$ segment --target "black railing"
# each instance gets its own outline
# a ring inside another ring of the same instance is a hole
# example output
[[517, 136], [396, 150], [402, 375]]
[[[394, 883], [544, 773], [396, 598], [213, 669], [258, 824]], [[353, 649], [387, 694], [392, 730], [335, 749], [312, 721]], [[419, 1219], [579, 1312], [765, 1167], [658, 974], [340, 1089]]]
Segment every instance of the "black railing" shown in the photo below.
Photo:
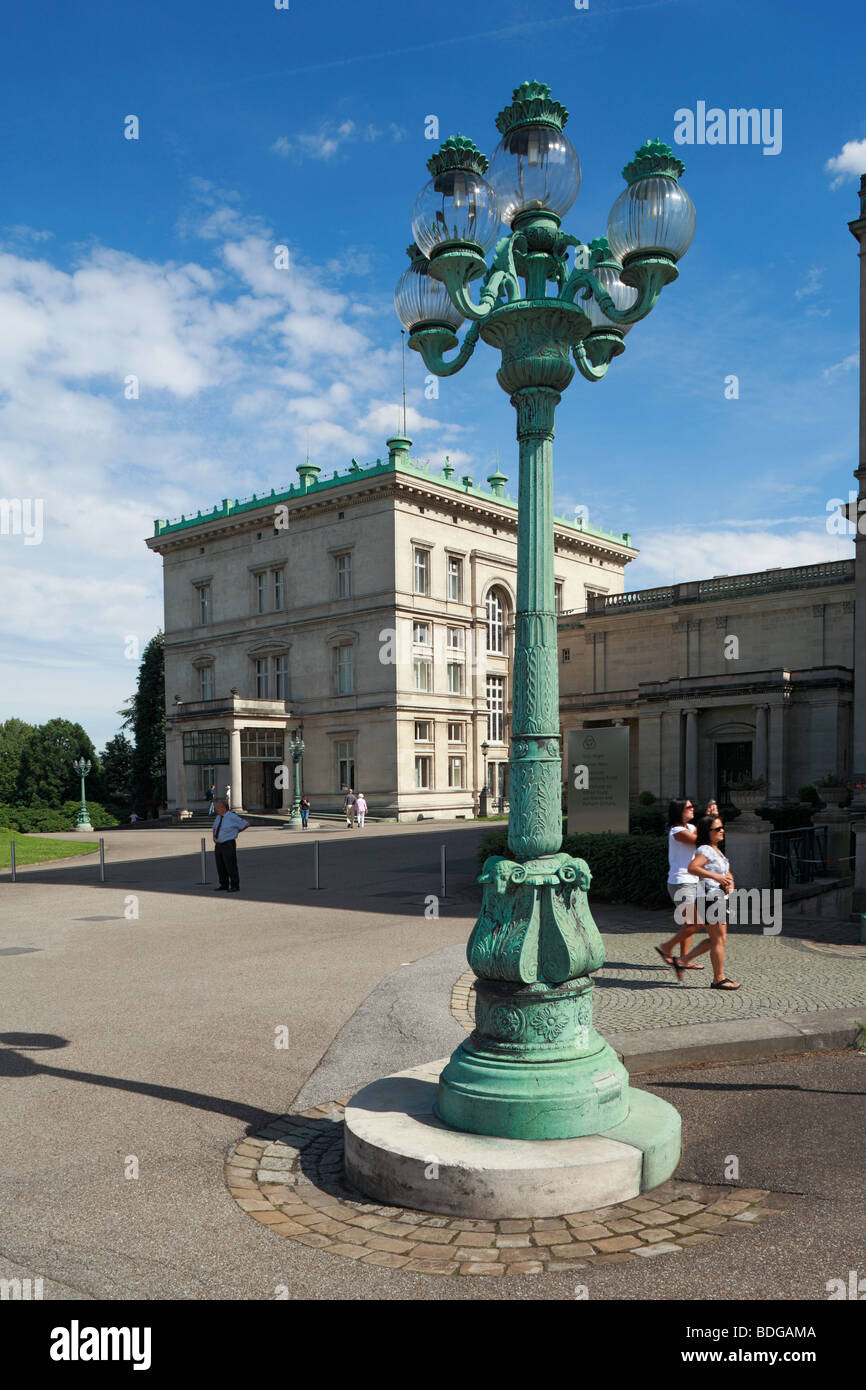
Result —
[[827, 826], [809, 826], [789, 830], [771, 831], [770, 836], [770, 866], [771, 888], [780, 889], [811, 882], [827, 874]]

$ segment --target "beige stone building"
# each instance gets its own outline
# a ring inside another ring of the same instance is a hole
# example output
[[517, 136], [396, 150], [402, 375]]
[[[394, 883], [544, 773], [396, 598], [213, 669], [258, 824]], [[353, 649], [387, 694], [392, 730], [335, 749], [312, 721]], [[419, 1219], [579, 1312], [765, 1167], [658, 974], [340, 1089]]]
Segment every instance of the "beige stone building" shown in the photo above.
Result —
[[647, 791], [664, 800], [675, 796], [722, 797], [735, 779], [744, 776], [765, 778], [770, 801], [796, 795], [797, 789], [829, 774], [851, 778], [854, 686], [854, 560], [728, 576], [639, 591], [592, 597], [582, 611], [562, 614], [559, 624], [561, 717], [563, 730], [624, 722], [630, 729], [630, 793]]
[[[290, 809], [293, 792], [278, 768], [291, 762], [287, 738], [303, 724], [303, 785], [316, 813], [339, 808], [347, 785], [364, 791], [373, 814], [405, 820], [476, 815], [485, 772], [491, 793], [506, 800], [518, 512], [498, 469], [483, 489], [447, 465], [439, 475], [411, 461], [408, 439], [388, 440], [389, 457], [321, 480], [313, 464], [300, 465], [298, 485], [171, 522], [158, 520], [147, 545], [164, 558], [168, 810], [204, 810], [206, 787], [230, 785], [234, 808], [279, 813]], [[636, 554], [627, 535], [606, 535], [561, 517], [555, 526], [557, 602], [560, 609], [584, 609], [592, 595], [621, 595], [625, 565]]]

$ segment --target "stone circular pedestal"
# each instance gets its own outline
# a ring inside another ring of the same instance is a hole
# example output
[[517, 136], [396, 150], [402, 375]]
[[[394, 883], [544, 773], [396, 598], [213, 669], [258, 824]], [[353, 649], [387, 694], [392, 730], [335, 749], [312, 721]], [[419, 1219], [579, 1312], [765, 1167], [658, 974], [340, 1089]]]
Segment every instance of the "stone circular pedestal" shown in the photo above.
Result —
[[629, 1113], [626, 1119], [604, 1133], [571, 1139], [513, 1140], [460, 1132], [443, 1123], [434, 1112], [440, 1074], [448, 1062], [446, 1058], [375, 1081], [358, 1092], [346, 1106], [344, 1160], [347, 1177], [360, 1191], [383, 1203], [456, 1216], [486, 1219], [559, 1216], [620, 1203], [658, 1186], [673, 1174], [680, 1157], [681, 1121], [675, 1108], [652, 1094], [628, 1087]]

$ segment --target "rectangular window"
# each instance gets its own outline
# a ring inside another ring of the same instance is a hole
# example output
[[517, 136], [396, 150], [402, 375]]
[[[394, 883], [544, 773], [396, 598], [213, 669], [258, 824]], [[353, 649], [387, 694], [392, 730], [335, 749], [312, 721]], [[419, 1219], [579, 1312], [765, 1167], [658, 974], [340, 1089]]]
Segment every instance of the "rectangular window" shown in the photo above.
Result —
[[414, 662], [414, 690], [422, 692], [429, 692], [432, 687], [432, 663], [428, 658], [415, 657]]
[[201, 625], [210, 625], [211, 621], [211, 586], [207, 584], [198, 585], [199, 603], [199, 620]]
[[464, 668], [462, 662], [449, 662], [447, 665], [447, 670], [448, 692], [453, 695], [463, 695], [463, 676]]
[[280, 729], [251, 728], [242, 730], [240, 743], [242, 761], [266, 761], [283, 762], [285, 733]]
[[416, 789], [429, 790], [432, 785], [432, 759], [430, 756], [422, 755], [415, 758], [415, 783]]
[[201, 768], [201, 797], [207, 799], [211, 785], [216, 785], [216, 768], [213, 766], [205, 766]]
[[461, 722], [449, 722], [448, 727], [448, 742], [452, 744], [461, 744], [465, 742], [464, 724]]
[[285, 605], [285, 571], [281, 569], [273, 571], [273, 583], [274, 611], [279, 611], [283, 609]]
[[414, 548], [414, 592], [419, 595], [429, 595], [430, 558], [430, 553], [426, 549]]
[[430, 646], [430, 627], [428, 623], [418, 622], [413, 622], [413, 644]]
[[348, 695], [354, 693], [354, 648], [350, 643], [336, 647], [336, 686], [338, 695]]
[[455, 557], [448, 557], [448, 599], [457, 602], [462, 602], [462, 578], [463, 564], [462, 559]]
[[563, 664], [570, 661], [570, 649], [566, 648], [563, 648], [561, 654], [561, 660]]
[[214, 699], [214, 670], [213, 666], [204, 666], [199, 669], [200, 691], [200, 699], [203, 701], [209, 701]]
[[555, 582], [555, 613], [562, 613], [563, 603], [563, 582]]
[[269, 684], [268, 659], [257, 659], [255, 662], [255, 675], [256, 699], [268, 699]]
[[487, 682], [488, 739], [492, 742], [499, 743], [504, 742], [504, 678], [499, 676], [488, 676]]
[[415, 741], [426, 742], [432, 741], [431, 726], [431, 721], [423, 720], [415, 720]]
[[185, 732], [183, 736], [183, 760], [185, 764], [208, 765], [227, 765], [229, 761], [229, 735], [227, 730], [207, 730], [201, 731]]
[[464, 787], [464, 758], [457, 756], [448, 758], [448, 784], [450, 788], [461, 789]]
[[351, 597], [351, 552], [336, 556], [337, 599], [347, 599]]
[[266, 609], [267, 576], [266, 572], [260, 572], [255, 575], [256, 607], [256, 611], [259, 615], [265, 613]]
[[342, 791], [355, 786], [355, 757], [353, 741], [340, 741], [335, 744], [336, 751], [338, 788]]
[[465, 630], [461, 627], [447, 627], [447, 647], [452, 650], [461, 651], [465, 650]]
[[284, 656], [278, 656], [274, 658], [274, 697], [280, 700], [284, 700], [288, 698], [287, 693], [287, 658]]

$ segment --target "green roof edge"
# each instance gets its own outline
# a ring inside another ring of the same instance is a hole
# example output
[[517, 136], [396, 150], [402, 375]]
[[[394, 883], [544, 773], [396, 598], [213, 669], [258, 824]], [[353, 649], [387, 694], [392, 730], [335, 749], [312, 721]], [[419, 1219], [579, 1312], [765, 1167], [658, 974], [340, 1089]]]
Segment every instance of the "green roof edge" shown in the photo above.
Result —
[[[458, 479], [432, 473], [428, 468], [405, 459], [398, 463], [386, 458], [366, 467], [351, 468], [327, 478], [318, 480], [305, 489], [299, 483], [281, 491], [275, 490], [240, 501], [228, 499], [203, 513], [173, 521], [154, 520], [153, 538], [172, 535], [237, 514], [271, 508], [286, 502], [309, 497], [350, 482], [400, 472], [432, 481], [462, 496], [470, 496], [517, 510], [517, 503], [508, 493], [498, 496], [473, 484], [469, 489]], [[623, 538], [628, 532], [618, 534], [580, 525], [566, 516], [554, 516], [555, 525], [565, 526], [579, 534], [606, 540], [633, 548]]]

